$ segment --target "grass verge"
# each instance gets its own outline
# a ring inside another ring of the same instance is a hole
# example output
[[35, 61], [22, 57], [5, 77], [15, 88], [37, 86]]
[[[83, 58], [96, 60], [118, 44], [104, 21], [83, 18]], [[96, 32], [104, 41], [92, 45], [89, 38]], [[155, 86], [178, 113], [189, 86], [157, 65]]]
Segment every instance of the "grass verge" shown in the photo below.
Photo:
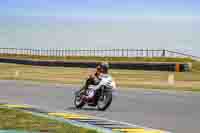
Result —
[[96, 131], [82, 128], [73, 126], [73, 125], [68, 124], [56, 121], [57, 120], [52, 120], [45, 118], [32, 115], [33, 114], [26, 113], [13, 109], [0, 108], [0, 129], [5, 130], [16, 130], [20, 131], [37, 132], [43, 132], [62, 133], [97, 133]]
[[34, 56], [18, 54], [19, 55], [11, 54], [0, 54], [0, 57], [5, 58], [23, 59], [40, 60], [49, 60], [66, 61], [92, 61], [99, 62], [103, 61], [116, 62], [150, 62], [193, 62], [196, 61], [190, 58], [178, 58], [172, 57], [174, 58], [168, 57], [134, 57], [108, 57], [90, 56]]
[[[139, 88], [163, 89], [170, 90], [174, 90], [195, 91], [200, 91], [200, 72], [197, 71], [193, 72], [183, 72], [179, 73], [173, 72], [146, 71], [126, 70], [122, 70], [112, 69], [114, 70], [110, 70], [110, 74], [112, 75], [116, 82], [118, 86], [118, 87]], [[28, 65], [20, 65], [12, 64], [0, 63], [0, 79], [12, 80], [27, 80], [43, 82], [59, 83], [68, 84], [78, 84], [78, 85], [82, 84], [88, 75], [94, 69], [78, 68], [53, 67], [30, 66]], [[168, 81], [168, 77], [170, 74], [174, 74], [175, 80], [174, 84], [169, 84]]]

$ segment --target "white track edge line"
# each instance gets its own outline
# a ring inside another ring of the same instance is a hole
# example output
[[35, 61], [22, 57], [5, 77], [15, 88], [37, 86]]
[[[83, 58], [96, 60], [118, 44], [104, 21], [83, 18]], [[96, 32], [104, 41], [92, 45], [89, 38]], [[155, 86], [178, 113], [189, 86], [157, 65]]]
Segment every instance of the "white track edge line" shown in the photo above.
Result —
[[[93, 117], [93, 118], [97, 118], [98, 119], [112, 122], [126, 125], [140, 128], [143, 128], [147, 130], [156, 130], [163, 131], [165, 133], [173, 133], [169, 131], [167, 131], [163, 130], [165, 131], [162, 130], [150, 128], [143, 126], [132, 124], [127, 122], [123, 122], [114, 120], [111, 120], [107, 118], [94, 116], [92, 115], [87, 115]], [[80, 114], [80, 113], [73, 112], [71, 111], [62, 110], [58, 110], [56, 111], [67, 113]], [[35, 108], [34, 107], [37, 109], [43, 109], [41, 107], [36, 105], [24, 104], [25, 105]], [[86, 115], [88, 114], [84, 114], [82, 115]]]

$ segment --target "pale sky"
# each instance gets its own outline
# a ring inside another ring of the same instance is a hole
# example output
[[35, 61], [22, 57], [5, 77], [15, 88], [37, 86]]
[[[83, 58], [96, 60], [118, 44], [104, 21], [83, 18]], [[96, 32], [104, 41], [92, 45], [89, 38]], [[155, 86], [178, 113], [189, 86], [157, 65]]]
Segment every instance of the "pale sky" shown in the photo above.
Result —
[[20, 47], [33, 48], [37, 47], [46, 48], [66, 48], [70, 47], [81, 48], [87, 47], [88, 48], [123, 48], [163, 48], [176, 49], [184, 51], [188, 51], [196, 54], [200, 53], [198, 52], [200, 41], [199, 37], [200, 31], [200, 1], [194, 0], [116, 0], [0, 0], [0, 47]]

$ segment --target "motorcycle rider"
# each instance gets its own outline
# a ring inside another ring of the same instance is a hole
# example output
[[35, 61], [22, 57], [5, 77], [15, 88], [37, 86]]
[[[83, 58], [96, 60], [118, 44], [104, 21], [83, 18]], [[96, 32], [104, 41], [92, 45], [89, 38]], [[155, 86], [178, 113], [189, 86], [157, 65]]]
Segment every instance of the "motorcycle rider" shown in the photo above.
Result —
[[89, 77], [86, 81], [86, 82], [82, 89], [84, 89], [86, 92], [87, 90], [90, 84], [91, 85], [96, 85], [100, 82], [100, 78], [99, 77], [101, 72], [100, 71], [101, 67], [100, 69], [100, 65], [101, 64], [97, 65], [95, 73], [89, 75]]
[[[108, 71], [109, 73], [109, 64], [106, 62], [102, 62], [104, 63], [99, 64], [96, 69], [96, 71], [94, 75], [90, 75], [89, 79], [86, 82], [85, 89], [89, 89], [89, 90], [86, 96], [85, 95], [83, 99], [88, 102], [88, 101], [92, 100], [96, 90], [98, 90], [104, 83], [105, 85], [105, 81], [106, 79], [106, 84], [108, 84], [112, 82], [112, 78], [109, 74]], [[92, 85], [92, 87], [88, 87], [91, 85]]]

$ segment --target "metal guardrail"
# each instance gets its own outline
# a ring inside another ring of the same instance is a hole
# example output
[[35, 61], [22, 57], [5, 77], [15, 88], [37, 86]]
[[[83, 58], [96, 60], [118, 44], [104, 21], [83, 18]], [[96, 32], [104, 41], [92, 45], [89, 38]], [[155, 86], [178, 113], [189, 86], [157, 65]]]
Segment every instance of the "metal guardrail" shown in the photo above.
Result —
[[196, 60], [200, 60], [200, 57], [198, 56], [196, 56], [192, 55], [179, 52], [167, 50], [166, 49], [167, 53], [174, 55], [177, 55], [181, 57], [188, 57]]
[[11, 48], [0, 48], [0, 54], [4, 54], [8, 55], [12, 54], [16, 55], [20, 55], [39, 56], [90, 56], [109, 57], [182, 57], [187, 57], [195, 59], [200, 60], [200, 57], [187, 54], [174, 51], [172, 51], [164, 49], [157, 50], [147, 49], [29, 49]]
[[[148, 50], [122, 49], [108, 49], [104, 50], [96, 49], [71, 49], [63, 50], [51, 49], [47, 50], [41, 49], [27, 49], [5, 48], [0, 48], [0, 55], [2, 55], [2, 58], [0, 58], [0, 62], [8, 63], [12, 63], [30, 65], [44, 66], [48, 66], [75, 67], [82, 67], [86, 68], [90, 67], [94, 67], [96, 66], [96, 62], [73, 62], [67, 61], [69, 62], [59, 61], [40, 61], [21, 59], [17, 59], [9, 58], [9, 56], [17, 55], [24, 56], [50, 56], [48, 57], [57, 56], [63, 57], [66, 56], [93, 56], [106, 57], [104, 56], [111, 57], [184, 57], [199, 58], [197, 57], [167, 50]], [[116, 69], [124, 69], [145, 70], [149, 70], [170, 71], [190, 71], [189, 65], [185, 63], [186, 64], [174, 63], [150, 63], [152, 62], [141, 63], [133, 62], [119, 63], [115, 62], [117, 63], [111, 63], [111, 68]]]

